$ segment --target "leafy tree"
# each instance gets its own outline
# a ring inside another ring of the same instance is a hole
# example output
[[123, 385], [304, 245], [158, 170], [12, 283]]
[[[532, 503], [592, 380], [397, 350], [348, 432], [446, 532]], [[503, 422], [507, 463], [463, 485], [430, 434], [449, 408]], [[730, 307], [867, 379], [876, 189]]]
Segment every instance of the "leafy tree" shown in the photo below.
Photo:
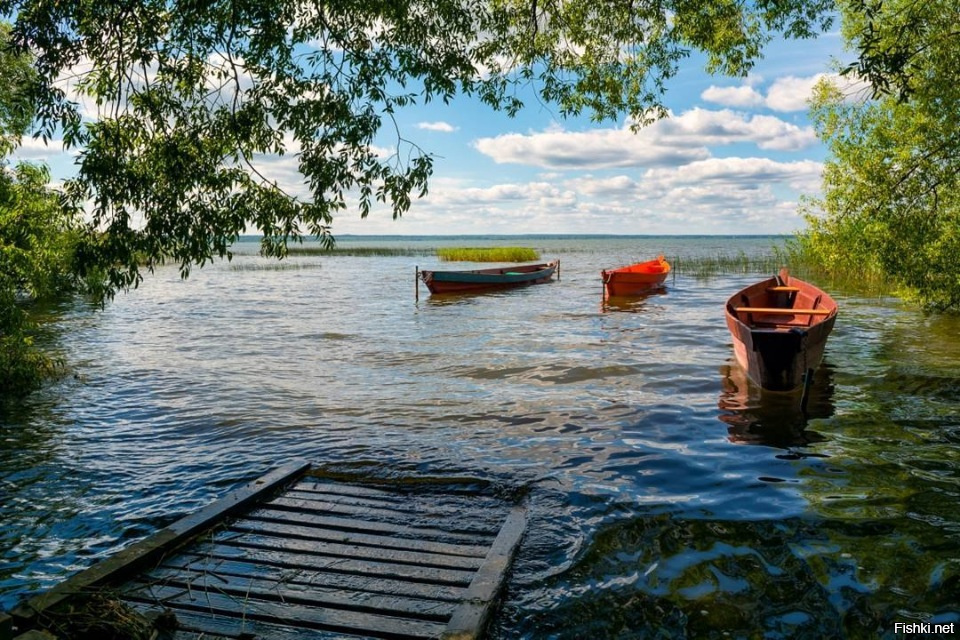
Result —
[[[626, 115], [639, 125], [662, 116], [665, 85], [692, 52], [704, 53], [710, 72], [746, 75], [772, 33], [800, 38], [812, 36], [828, 25], [831, 0], [692, 1], [688, 0], [331, 0], [147, 0], [50, 2], [46, 0], [0, 0], [0, 12], [14, 19], [14, 41], [23, 49], [35, 52], [40, 79], [34, 93], [44, 136], [62, 135], [68, 145], [82, 149], [76, 178], [66, 188], [75, 202], [87, 202], [93, 219], [78, 255], [80, 270], [107, 268], [112, 289], [137, 284], [140, 266], [170, 257], [183, 271], [228, 252], [229, 245], [249, 227], [263, 234], [263, 252], [282, 257], [288, 241], [308, 232], [330, 242], [333, 215], [355, 206], [364, 217], [379, 200], [399, 216], [425, 191], [434, 160], [402, 135], [393, 119], [396, 111], [417, 101], [450, 100], [458, 94], [476, 95], [492, 108], [512, 114], [522, 107], [521, 95], [531, 86], [563, 115], [589, 114], [598, 120]], [[301, 198], [261, 174], [258, 157], [293, 152], [310, 198]], [[373, 145], [393, 126], [392, 151], [381, 155]], [[84, 118], [75, 97], [96, 104], [96, 116]]]
[[[75, 281], [72, 275], [72, 246], [77, 238], [73, 228], [73, 215], [61, 206], [58, 195], [48, 188], [49, 174], [46, 168], [24, 163], [10, 169], [5, 160], [0, 160], [0, 395], [20, 394], [31, 389], [55, 370], [55, 362], [34, 346], [32, 335], [35, 329], [24, 306], [29, 301], [51, 298], [73, 288]], [[35, 80], [29, 56], [14, 54], [7, 45], [10, 27], [0, 23], [0, 154], [6, 156], [33, 120], [32, 104], [27, 90]]]
[[955, 3], [936, 0], [923, 3], [904, 0], [853, 3], [843, 11], [843, 31], [848, 42], [860, 51], [860, 60], [845, 71], [871, 80], [874, 94], [855, 99], [828, 85], [821, 86], [811, 110], [818, 133], [832, 152], [824, 172], [824, 198], [813, 203], [808, 216], [810, 228], [802, 240], [828, 264], [877, 270], [905, 286], [904, 294], [932, 310], [960, 311], [960, 136], [960, 11]]
[[0, 396], [21, 394], [34, 388], [45, 378], [56, 373], [56, 362], [34, 346], [33, 337], [36, 328], [24, 306], [29, 302], [54, 298], [65, 292], [74, 290], [75, 281], [72, 275], [72, 248], [77, 236], [72, 230], [73, 216], [64, 210], [57, 194], [48, 188], [49, 174], [46, 168], [22, 162], [13, 169], [2, 167], [0, 171]]

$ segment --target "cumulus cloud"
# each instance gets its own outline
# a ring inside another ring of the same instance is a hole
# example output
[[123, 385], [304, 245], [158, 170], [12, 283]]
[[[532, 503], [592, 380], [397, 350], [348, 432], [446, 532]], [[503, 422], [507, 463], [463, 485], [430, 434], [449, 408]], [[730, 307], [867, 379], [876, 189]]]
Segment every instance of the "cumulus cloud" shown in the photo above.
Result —
[[857, 99], [869, 95], [869, 85], [861, 80], [845, 77], [835, 73], [821, 73], [810, 76], [784, 76], [773, 81], [767, 89], [765, 95], [757, 90], [755, 79], [748, 79], [746, 83], [737, 87], [722, 87], [712, 86], [702, 92], [701, 98], [707, 101], [725, 106], [743, 108], [762, 106], [777, 112], [797, 112], [806, 110], [814, 88], [821, 80], [827, 80], [838, 86], [851, 99]]
[[15, 150], [12, 155], [15, 159], [24, 161], [49, 163], [56, 158], [67, 156], [71, 156], [75, 157], [79, 153], [75, 150], [64, 150], [63, 141], [59, 139], [49, 139], [45, 143], [42, 138], [35, 138], [31, 136], [22, 136], [20, 144]]
[[[765, 102], [766, 106], [773, 110], [783, 112], [802, 111], [806, 110], [815, 85], [822, 79], [829, 76], [822, 73], [806, 77], [787, 76], [776, 79], [768, 90]], [[830, 75], [835, 77], [835, 73]]]
[[728, 158], [712, 158], [707, 160], [694, 162], [680, 168], [664, 169], [652, 169], [645, 172], [641, 181], [643, 189], [668, 189], [687, 184], [708, 185], [719, 185], [725, 188], [751, 188], [756, 185], [779, 183], [796, 190], [804, 190], [819, 184], [823, 167], [821, 163], [810, 160], [804, 160], [793, 162], [780, 162], [767, 158], [757, 157], [749, 158], [732, 157]]
[[527, 134], [513, 133], [475, 140], [474, 147], [498, 163], [514, 163], [551, 169], [590, 170], [632, 167], [664, 167], [677, 166], [711, 157], [708, 147], [749, 142], [764, 150], [792, 151], [813, 146], [817, 141], [813, 128], [797, 126], [772, 116], [758, 115], [750, 116], [730, 110], [693, 109], [677, 116], [671, 116], [633, 134], [629, 127], [597, 129], [583, 132], [572, 132], [553, 127], [545, 131]]
[[438, 121], [436, 122], [420, 122], [416, 125], [418, 129], [440, 132], [449, 133], [456, 132], [459, 128], [442, 121]]
[[634, 134], [628, 128], [618, 129], [607, 128], [583, 132], [552, 130], [529, 134], [510, 133], [490, 138], [482, 138], [474, 141], [474, 147], [498, 163], [516, 163], [552, 169], [598, 169], [637, 166], [654, 166], [675, 165], [706, 157], [709, 153], [702, 147], [683, 148], [660, 145], [655, 139]]
[[763, 95], [750, 86], [743, 85], [736, 87], [723, 87], [711, 86], [701, 93], [701, 97], [703, 100], [724, 106], [735, 107], [752, 107], [762, 105], [764, 101]]
[[677, 116], [660, 121], [652, 127], [653, 133], [661, 143], [713, 146], [738, 143], [752, 143], [764, 150], [798, 150], [812, 146], [818, 141], [812, 127], [801, 127], [772, 116], [759, 115], [749, 116], [730, 110], [716, 111], [696, 108]]
[[765, 107], [776, 112], [797, 112], [806, 110], [814, 88], [820, 81], [825, 79], [838, 85], [848, 96], [855, 97], [862, 94], [867, 84], [861, 81], [840, 76], [835, 73], [819, 73], [814, 75], [801, 77], [793, 76], [780, 77], [773, 81], [763, 94], [758, 88], [757, 78], [748, 78], [743, 85], [732, 87], [711, 86], [701, 93], [701, 98], [706, 101], [728, 107], [743, 108]]

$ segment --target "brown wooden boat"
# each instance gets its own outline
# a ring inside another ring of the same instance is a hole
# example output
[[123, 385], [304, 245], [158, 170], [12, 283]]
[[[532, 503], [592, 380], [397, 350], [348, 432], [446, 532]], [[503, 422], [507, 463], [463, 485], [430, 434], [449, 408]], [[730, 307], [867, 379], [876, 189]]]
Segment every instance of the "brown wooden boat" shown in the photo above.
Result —
[[419, 275], [432, 294], [472, 292], [508, 288], [533, 284], [545, 283], [551, 279], [559, 266], [559, 260], [548, 263], [524, 265], [515, 265], [477, 270], [455, 271], [440, 271], [420, 270]]
[[779, 275], [746, 287], [732, 296], [726, 303], [726, 321], [732, 335], [736, 360], [742, 366], [750, 380], [765, 389], [777, 391], [790, 391], [802, 385], [807, 375], [811, 375], [821, 361], [827, 339], [834, 325], [838, 310], [837, 303], [827, 294], [813, 285], [790, 276], [786, 269], [782, 269]]
[[604, 285], [604, 292], [607, 297], [638, 295], [649, 292], [662, 286], [671, 269], [670, 264], [661, 255], [656, 259], [610, 270], [601, 270], [601, 275]]

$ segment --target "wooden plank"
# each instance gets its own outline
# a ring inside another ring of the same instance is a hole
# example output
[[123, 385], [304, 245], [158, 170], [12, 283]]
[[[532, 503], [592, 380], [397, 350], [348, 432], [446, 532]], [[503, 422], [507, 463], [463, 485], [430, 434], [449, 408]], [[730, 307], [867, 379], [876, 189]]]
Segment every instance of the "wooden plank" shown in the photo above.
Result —
[[30, 599], [9, 612], [14, 618], [29, 620], [73, 595], [110, 580], [117, 580], [156, 560], [164, 554], [181, 545], [200, 532], [291, 481], [311, 467], [307, 462], [294, 462], [272, 471], [262, 477], [247, 484], [201, 510], [183, 518], [66, 580], [47, 591]]
[[323, 570], [340, 573], [360, 575], [370, 575], [394, 579], [405, 579], [428, 583], [461, 586], [468, 585], [476, 572], [432, 567], [421, 567], [383, 562], [342, 558], [329, 558], [310, 554], [259, 549], [248, 549], [219, 544], [202, 547], [199, 554], [227, 560], [241, 560], [275, 566], [315, 571]]
[[466, 516], [459, 519], [443, 518], [430, 518], [408, 504], [404, 510], [385, 509], [342, 504], [326, 501], [302, 500], [283, 495], [265, 503], [263, 508], [322, 514], [344, 515], [354, 517], [362, 517], [367, 521], [373, 520], [398, 524], [413, 522], [429, 522], [443, 525], [443, 530], [452, 533], [475, 534], [495, 536], [498, 529], [498, 523], [493, 521], [486, 522]]
[[305, 476], [290, 489], [303, 493], [314, 493], [326, 495], [333, 499], [363, 501], [392, 504], [414, 501], [425, 505], [438, 504], [453, 506], [465, 505], [480, 509], [493, 508], [503, 509], [504, 502], [502, 498], [486, 495], [454, 493], [443, 491], [441, 487], [429, 490], [404, 490], [396, 488], [372, 488], [348, 484], [328, 482]]
[[507, 514], [502, 501], [483, 500], [478, 502], [459, 497], [448, 499], [441, 495], [413, 495], [409, 496], [397, 495], [395, 500], [374, 499], [355, 496], [344, 496], [322, 491], [315, 491], [296, 488], [283, 492], [286, 498], [329, 503], [361, 509], [370, 508], [379, 508], [407, 513], [414, 512], [421, 516], [443, 518], [455, 517], [488, 521], [495, 519], [500, 520]]
[[214, 541], [237, 547], [306, 553], [313, 555], [330, 557], [373, 560], [422, 566], [472, 570], [479, 568], [483, 563], [483, 558], [445, 555], [421, 552], [342, 544], [311, 540], [294, 539], [250, 533], [228, 531], [216, 533]]
[[243, 600], [250, 598], [265, 601], [275, 601], [285, 604], [387, 614], [418, 619], [446, 622], [454, 610], [454, 603], [397, 595], [389, 595], [366, 592], [353, 592], [307, 584], [266, 580], [250, 577], [216, 575], [183, 571], [178, 573], [168, 572], [164, 575], [155, 572], [134, 582], [127, 583], [121, 591], [123, 597], [155, 601], [164, 605], [165, 593], [187, 591], [196, 598], [202, 598], [202, 593], [209, 592], [233, 596]]
[[744, 307], [735, 308], [736, 312], [766, 314], [789, 315], [828, 315], [833, 311], [826, 309], [811, 309], [789, 308]]
[[800, 291], [800, 287], [788, 286], [774, 286], [766, 288], [768, 292], [778, 292], [795, 293]]
[[[300, 628], [346, 632], [384, 637], [417, 639], [438, 637], [445, 627], [442, 623], [360, 612], [313, 608], [262, 600], [252, 597], [240, 598], [212, 592], [197, 592], [191, 593], [177, 587], [155, 587], [155, 592], [163, 601], [164, 605], [174, 610], [175, 615], [179, 610], [210, 613], [226, 617], [231, 616], [246, 620], [286, 625], [295, 628]], [[143, 598], [135, 598], [125, 594], [125, 599], [144, 602]]]
[[[174, 613], [180, 628], [172, 636], [172, 640], [217, 640], [217, 638], [245, 638], [279, 640], [331, 640], [335, 638], [344, 638], [341, 634], [301, 628], [293, 628], [286, 625], [280, 625], [208, 613], [198, 613], [181, 609]], [[126, 601], [125, 604], [143, 614], [159, 613], [160, 609], [156, 606], [134, 601]], [[163, 640], [167, 640], [167, 635], [162, 635]], [[356, 640], [354, 635], [350, 640]]]
[[469, 583], [458, 586], [415, 582], [408, 580], [392, 579], [374, 575], [356, 575], [327, 572], [323, 570], [310, 571], [197, 556], [180, 556], [145, 574], [149, 578], [160, 577], [180, 571], [202, 572], [212, 576], [230, 576], [262, 579], [293, 584], [301, 584], [389, 595], [400, 595], [452, 602], [460, 600]]
[[443, 640], [471, 640], [480, 637], [488, 621], [493, 603], [503, 585], [509, 567], [526, 527], [527, 517], [527, 509], [525, 505], [518, 505], [512, 509], [488, 554], [484, 566], [477, 572], [460, 605], [453, 614], [442, 636]]
[[479, 535], [456, 533], [437, 528], [392, 524], [363, 519], [332, 516], [324, 516], [310, 513], [286, 511], [267, 508], [257, 508], [249, 513], [250, 517], [261, 520], [301, 525], [306, 525], [344, 531], [384, 534], [393, 536], [455, 543], [460, 542], [473, 545], [488, 545], [494, 536]]
[[345, 544], [352, 544], [391, 549], [417, 551], [478, 558], [485, 558], [489, 545], [472, 545], [438, 542], [409, 538], [399, 538], [381, 535], [372, 535], [354, 532], [330, 530], [321, 528], [277, 522], [259, 520], [252, 518], [244, 518], [231, 523], [229, 530], [234, 531], [257, 533], [310, 540], [320, 540]]

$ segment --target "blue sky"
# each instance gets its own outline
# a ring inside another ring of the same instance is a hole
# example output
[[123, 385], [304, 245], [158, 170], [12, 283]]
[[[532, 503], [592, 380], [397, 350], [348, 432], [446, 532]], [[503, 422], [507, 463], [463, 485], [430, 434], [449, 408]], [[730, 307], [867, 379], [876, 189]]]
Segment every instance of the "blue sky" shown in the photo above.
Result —
[[[796, 209], [801, 194], [818, 195], [825, 148], [817, 141], [806, 114], [806, 98], [819, 76], [830, 73], [832, 58], [844, 59], [839, 36], [835, 31], [810, 41], [774, 41], [748, 79], [708, 76], [697, 59], [690, 59], [668, 86], [667, 104], [672, 116], [633, 134], [626, 122], [593, 123], [586, 118], [562, 120], [554, 109], [533, 101], [514, 119], [492, 111], [474, 99], [459, 97], [448, 105], [440, 102], [406, 108], [397, 115], [401, 135], [436, 156], [429, 194], [396, 221], [385, 208], [375, 209], [366, 220], [350, 209], [335, 216], [333, 234], [501, 234], [558, 233], [669, 234], [757, 234], [790, 233], [804, 225]], [[25, 140], [17, 156], [49, 163], [56, 181], [71, 174], [74, 155], [62, 153], [56, 140], [45, 148], [40, 140]], [[291, 192], [306, 194], [295, 170], [295, 155], [262, 159], [259, 167]], [[396, 132], [388, 129], [381, 138], [385, 155], [396, 151]]]

